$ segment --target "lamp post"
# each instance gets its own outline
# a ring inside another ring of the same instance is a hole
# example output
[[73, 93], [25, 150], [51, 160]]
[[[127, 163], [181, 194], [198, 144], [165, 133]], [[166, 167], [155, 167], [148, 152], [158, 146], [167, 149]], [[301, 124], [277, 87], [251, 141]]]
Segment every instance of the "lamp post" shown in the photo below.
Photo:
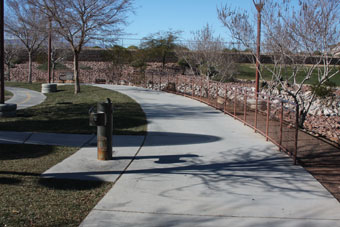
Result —
[[255, 110], [255, 118], [254, 125], [255, 133], [257, 130], [257, 118], [258, 106], [258, 102], [259, 82], [259, 77], [260, 57], [260, 45], [261, 21], [261, 12], [263, 8], [264, 4], [264, 0], [253, 0], [253, 2], [258, 12], [257, 19], [257, 41], [256, 60], [256, 72], [255, 91], [255, 99], [256, 103]]
[[260, 58], [260, 46], [261, 38], [260, 40], [261, 32], [261, 12], [263, 8], [264, 4], [264, 0], [253, 0], [253, 2], [258, 12], [257, 19], [257, 41], [256, 60], [256, 80], [255, 89], [256, 97], [258, 97], [259, 87], [259, 76]]

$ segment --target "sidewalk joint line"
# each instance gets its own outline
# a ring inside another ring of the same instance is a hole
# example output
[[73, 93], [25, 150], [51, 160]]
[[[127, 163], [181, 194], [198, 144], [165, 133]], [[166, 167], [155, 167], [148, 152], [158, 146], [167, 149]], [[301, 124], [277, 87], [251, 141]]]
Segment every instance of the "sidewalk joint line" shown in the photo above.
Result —
[[123, 170], [113, 183], [112, 189], [118, 181], [123, 175], [127, 170], [140, 152], [145, 143], [146, 139], [148, 135], [147, 131], [145, 135], [144, 134], [144, 138], [142, 142], [142, 143], [137, 151], [131, 160], [128, 164]]
[[33, 133], [32, 131], [29, 136], [24, 140], [22, 144], [24, 144], [32, 137]]
[[82, 148], [87, 145], [88, 145], [90, 141], [91, 141], [95, 138], [96, 134], [91, 134], [93, 135], [89, 138], [91, 139], [89, 139], [83, 143], [80, 147], [81, 148]]

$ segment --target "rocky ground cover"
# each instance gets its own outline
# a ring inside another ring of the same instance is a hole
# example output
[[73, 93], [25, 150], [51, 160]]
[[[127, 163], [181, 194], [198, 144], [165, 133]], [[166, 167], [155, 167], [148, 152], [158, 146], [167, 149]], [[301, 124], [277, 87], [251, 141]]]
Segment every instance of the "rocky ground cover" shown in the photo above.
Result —
[[[110, 62], [80, 62], [80, 81], [84, 83], [95, 83], [97, 79], [101, 79], [107, 83], [114, 83], [135, 85], [135, 84], [147, 82], [150, 88], [158, 89], [160, 83], [161, 89], [165, 88], [168, 80], [176, 84], [176, 77], [186, 77], [188, 82], [177, 87], [183, 92], [191, 89], [190, 79], [192, 75], [186, 76], [181, 75], [186, 71], [174, 63], [168, 63], [163, 70], [161, 63], [147, 63], [147, 68], [133, 67], [129, 65], [120, 66], [114, 65]], [[340, 91], [338, 88], [332, 100], [325, 102], [319, 99], [315, 100], [311, 107], [310, 112], [304, 124], [305, 129], [313, 133], [314, 135], [324, 137], [336, 143], [340, 144]], [[17, 81], [26, 81], [28, 72], [27, 64], [18, 64], [15, 68], [11, 69], [11, 79]], [[33, 63], [33, 81], [46, 81], [47, 76], [45, 72], [38, 69], [38, 63]], [[59, 71], [55, 71], [55, 80], [58, 81], [59, 75], [68, 70], [72, 73], [73, 62], [65, 62], [66, 69]], [[254, 83], [249, 82], [242, 82], [242, 87], [247, 87], [251, 93], [254, 89]], [[195, 95], [211, 93], [215, 93], [215, 91], [200, 91], [199, 86], [195, 86]], [[236, 86], [241, 87], [239, 83], [228, 83], [227, 86]], [[303, 93], [307, 96], [310, 95], [308, 89]], [[216, 87], [212, 86], [208, 89], [216, 90]], [[282, 96], [283, 99], [288, 99], [288, 97]], [[219, 96], [224, 97], [222, 92]]]

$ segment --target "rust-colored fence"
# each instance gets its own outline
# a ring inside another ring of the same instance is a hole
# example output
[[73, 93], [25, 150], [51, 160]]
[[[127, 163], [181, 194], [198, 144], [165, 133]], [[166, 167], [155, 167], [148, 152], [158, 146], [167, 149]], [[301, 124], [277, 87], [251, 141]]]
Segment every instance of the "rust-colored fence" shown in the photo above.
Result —
[[148, 75], [145, 79], [144, 86], [150, 89], [161, 90], [189, 97], [198, 100], [219, 110], [233, 117], [254, 129], [254, 132], [259, 133], [278, 146], [280, 150], [284, 151], [292, 157], [295, 164], [298, 150], [298, 137], [299, 131], [297, 125], [297, 106], [293, 103], [263, 93], [255, 94], [253, 88], [249, 87], [241, 87], [240, 85], [223, 83], [207, 80], [201, 77], [189, 76], [164, 77], [156, 75]]
[[340, 201], [340, 188], [339, 184], [340, 174], [340, 146], [320, 137], [316, 137], [302, 130], [297, 128], [297, 106], [290, 102], [282, 100], [264, 93], [260, 93], [256, 96], [252, 87], [245, 84], [240, 85], [236, 83], [221, 83], [205, 80], [201, 77], [197, 76], [174, 76], [154, 74], [149, 74], [145, 76], [139, 75], [140, 79], [136, 79], [129, 81], [116, 81], [117, 84], [133, 85], [137, 85], [156, 90], [161, 90], [189, 97], [198, 100], [216, 108], [240, 121], [254, 129], [255, 132], [260, 133], [279, 147], [279, 149], [284, 151], [294, 159], [294, 163], [298, 162], [305, 168], [325, 187]]
[[305, 164], [313, 162], [321, 156], [333, 154], [338, 156], [339, 150], [338, 146], [335, 146], [327, 141], [315, 137], [305, 132], [298, 129], [298, 114], [297, 107], [294, 103], [263, 93], [255, 94], [254, 88], [250, 86], [246, 86], [235, 83], [223, 83], [207, 80], [199, 76], [167, 76], [148, 74], [138, 83], [143, 87], [156, 90], [161, 90], [189, 97], [198, 100], [224, 112], [254, 129], [254, 132], [262, 134], [265, 138], [278, 146], [280, 150], [284, 151], [293, 158], [295, 164], [298, 158], [300, 162]]

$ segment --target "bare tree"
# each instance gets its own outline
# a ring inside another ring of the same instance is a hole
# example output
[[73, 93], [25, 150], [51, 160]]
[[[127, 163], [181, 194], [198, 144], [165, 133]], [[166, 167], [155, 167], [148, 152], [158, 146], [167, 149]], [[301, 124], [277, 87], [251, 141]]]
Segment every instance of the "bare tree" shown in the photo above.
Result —
[[18, 56], [20, 49], [12, 44], [8, 43], [6, 44], [5, 42], [4, 55], [4, 63], [7, 67], [7, 80], [9, 81], [11, 80], [10, 71], [11, 69], [14, 65], [14, 61]]
[[59, 63], [63, 62], [66, 57], [68, 52], [66, 46], [61, 43], [56, 43], [54, 42], [51, 49], [51, 71], [52, 81], [54, 84], [55, 80], [55, 71], [58, 63]]
[[212, 28], [208, 24], [203, 28], [193, 33], [194, 39], [187, 45], [188, 49], [182, 47], [176, 48], [176, 52], [179, 57], [185, 60], [193, 71], [207, 78], [214, 79], [219, 78], [220, 80], [232, 78], [236, 70], [235, 64], [233, 57], [229, 55], [224, 52], [225, 46], [223, 41], [221, 37], [214, 37]]
[[7, 4], [8, 8], [7, 12], [5, 19], [5, 32], [19, 39], [23, 44], [28, 53], [29, 63], [29, 69], [28, 82], [32, 84], [32, 57], [37, 51], [41, 46], [47, 38], [47, 33], [45, 32], [46, 20], [37, 8], [31, 5], [27, 4], [27, 1], [23, 0], [7, 0]]
[[80, 1], [68, 0], [29, 0], [30, 3], [39, 7], [42, 12], [46, 12], [56, 23], [56, 30], [70, 45], [73, 53], [75, 88], [75, 94], [80, 93], [79, 76], [79, 66], [78, 62], [80, 53], [83, 47], [91, 40], [100, 40], [112, 38], [120, 32], [119, 26], [126, 24], [127, 13], [132, 10], [132, 0], [84, 0]]
[[[334, 45], [339, 43], [340, 36], [338, 24], [339, 19], [339, 1], [335, 0], [300, 0], [298, 6], [293, 7], [290, 0], [275, 1], [271, 0], [266, 0], [263, 11], [264, 38], [263, 49], [272, 59], [273, 65], [261, 64], [261, 68], [271, 72], [272, 81], [268, 83], [270, 92], [277, 91], [280, 95], [288, 97], [296, 103], [300, 115], [299, 126], [302, 127], [308, 113], [318, 93], [318, 89], [324, 87], [332, 77], [339, 75], [338, 61], [331, 49]], [[246, 13], [234, 10], [227, 6], [218, 9], [218, 15], [220, 20], [236, 40], [240, 41], [246, 46], [252, 47], [255, 39], [251, 21]], [[310, 89], [306, 84], [310, 83], [314, 81], [314, 89]], [[318, 55], [314, 54], [318, 51]], [[307, 88], [309, 92], [306, 94]]]

